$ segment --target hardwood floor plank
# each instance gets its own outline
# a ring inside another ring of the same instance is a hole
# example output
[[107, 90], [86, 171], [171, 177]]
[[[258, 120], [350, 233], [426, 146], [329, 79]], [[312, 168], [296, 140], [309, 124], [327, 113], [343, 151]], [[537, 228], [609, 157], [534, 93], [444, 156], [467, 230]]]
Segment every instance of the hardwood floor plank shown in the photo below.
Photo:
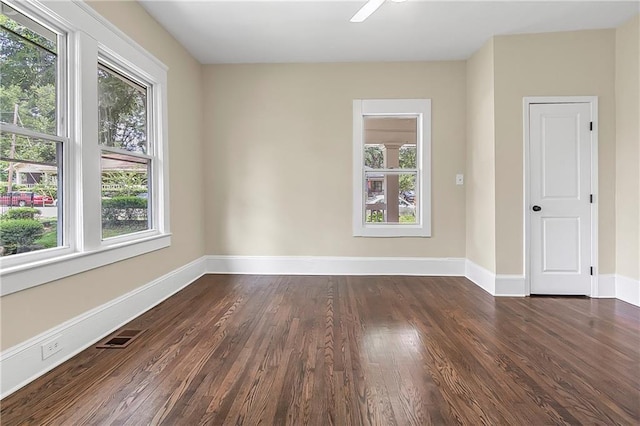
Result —
[[126, 326], [148, 330], [123, 350], [90, 348], [0, 402], [1, 425], [258, 425], [353, 425], [532, 424], [640, 424], [640, 309], [617, 300], [555, 297], [493, 298], [465, 279], [453, 277], [297, 276], [255, 276], [207, 275]]
[[[616, 414], [609, 409], [605, 409], [608, 404], [608, 392], [618, 393], [617, 385], [610, 386], [605, 393], [600, 388], [602, 383], [608, 380], [610, 370], [603, 368], [594, 370], [590, 365], [581, 362], [574, 352], [567, 347], [565, 339], [569, 338], [569, 333], [565, 333], [561, 336], [555, 335], [545, 328], [538, 322], [530, 322], [526, 329], [528, 333], [536, 332], [542, 336], [534, 342], [521, 337], [523, 333], [519, 335], [513, 335], [513, 347], [518, 348], [517, 359], [528, 361], [522, 366], [531, 375], [535, 375], [540, 383], [546, 383], [553, 391], [562, 395], [571, 402], [571, 413], [580, 422], [592, 422], [587, 418], [582, 418], [584, 413], [599, 412], [598, 418], [608, 419], [607, 423], [615, 422], [620, 413]], [[637, 401], [637, 392], [620, 394], [613, 409], [618, 412], [629, 397], [634, 396]], [[603, 378], [596, 384], [585, 374], [586, 370]], [[597, 398], [586, 398], [581, 395], [597, 395]], [[625, 381], [625, 377], [618, 376], [618, 383]], [[636, 359], [636, 372], [639, 363]], [[541, 361], [534, 364], [533, 359]]]

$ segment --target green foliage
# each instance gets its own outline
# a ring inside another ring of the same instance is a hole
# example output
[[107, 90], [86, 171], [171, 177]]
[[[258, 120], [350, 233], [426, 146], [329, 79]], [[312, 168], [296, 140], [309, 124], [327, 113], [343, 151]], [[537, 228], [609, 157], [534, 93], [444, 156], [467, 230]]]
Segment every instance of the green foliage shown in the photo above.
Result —
[[[376, 169], [385, 168], [384, 150], [383, 145], [365, 145], [364, 150], [364, 166]], [[399, 150], [399, 168], [410, 169], [417, 168], [416, 149], [416, 145], [404, 145]]]
[[132, 233], [143, 231], [148, 229], [146, 221], [131, 221], [127, 222], [117, 222], [103, 227], [102, 236], [104, 238], [109, 238]]
[[116, 197], [130, 197], [138, 194], [147, 192], [147, 174], [134, 171], [112, 171], [110, 172], [104, 172], [102, 176], [102, 184], [116, 187], [118, 189], [103, 190], [103, 196]]
[[411, 190], [415, 191], [416, 188], [415, 179], [416, 176], [412, 174], [402, 174], [399, 178], [399, 188], [400, 192], [402, 192]]
[[[0, 110], [2, 114], [2, 121], [9, 122], [16, 120], [25, 127], [42, 132], [51, 133], [55, 131], [55, 88], [57, 55], [49, 50], [56, 45], [52, 43], [47, 43], [46, 39], [6, 16], [1, 16], [0, 21], [0, 58], [3, 63], [0, 98]], [[26, 42], [12, 32], [19, 33], [34, 42]], [[14, 105], [19, 105], [18, 118], [14, 113]]]
[[131, 151], [146, 152], [146, 90], [132, 82], [128, 84], [114, 72], [105, 68], [98, 68], [98, 90], [99, 143], [106, 146], [117, 147]]
[[376, 223], [383, 222], [384, 220], [384, 215], [382, 211], [372, 211], [367, 215], [366, 219], [366, 223]]
[[39, 221], [30, 219], [17, 219], [15, 220], [6, 220], [0, 221], [0, 244], [4, 247], [4, 251], [3, 255], [8, 255], [31, 250], [35, 248], [31, 246], [37, 238], [39, 238], [44, 233], [44, 226]]
[[[366, 215], [366, 223], [380, 223], [384, 222], [384, 216], [382, 211], [373, 211]], [[399, 223], [416, 223], [416, 218], [412, 215], [401, 215], [399, 218]]]
[[35, 208], [29, 207], [19, 207], [15, 208], [12, 208], [2, 215], [2, 219], [4, 220], [27, 219], [34, 220], [36, 215], [40, 215], [41, 211]]
[[102, 202], [102, 219], [103, 223], [111, 223], [119, 221], [146, 220], [147, 216], [147, 199], [136, 197], [115, 197], [117, 198], [103, 199]]
[[[13, 123], [35, 131], [52, 134], [56, 134], [56, 91], [55, 87], [57, 57], [55, 53], [56, 45], [55, 41], [49, 40], [7, 16], [0, 15], [0, 61], [2, 65], [2, 77], [0, 81], [0, 118], [2, 122]], [[26, 137], [13, 135], [4, 131], [0, 137], [0, 155], [3, 159], [28, 160], [49, 164], [55, 164], [56, 154], [56, 144]], [[15, 175], [9, 176], [8, 169], [10, 164], [6, 161], [0, 161], [0, 180], [5, 183], [12, 181]], [[25, 41], [21, 36], [31, 41]]]
[[102, 206], [103, 238], [108, 238], [140, 231], [147, 229], [147, 199], [136, 197], [117, 197], [109, 199], [103, 199]]
[[[5, 63], [3, 65], [3, 81], [6, 77], [6, 85], [16, 85], [24, 90], [32, 87], [34, 81], [42, 84], [55, 83], [56, 73], [56, 64], [55, 43], [36, 33], [5, 15], [1, 15], [0, 20], [1, 31], [0, 44], [0, 54]], [[25, 42], [20, 36], [27, 38], [31, 42]]]
[[52, 197], [54, 200], [58, 198], [57, 195], [57, 191], [58, 189], [56, 184], [49, 182], [42, 182], [35, 185], [31, 190], [32, 191], [38, 194], [45, 195]]
[[[45, 32], [38, 33], [35, 26], [25, 25], [29, 18], [23, 16], [14, 19], [12, 14], [0, 15], [0, 62], [2, 69], [0, 81], [0, 122], [13, 123], [41, 133], [56, 134], [57, 126], [56, 108], [57, 102], [56, 78], [58, 62], [56, 40]], [[146, 89], [133, 83], [128, 84], [113, 72], [102, 68], [96, 68], [99, 84], [99, 142], [104, 145], [117, 147], [139, 152], [146, 152], [146, 128], [147, 100]], [[52, 165], [57, 165], [57, 144], [29, 137], [19, 136], [3, 131], [0, 135], [0, 182], [11, 185], [15, 178], [15, 172], [9, 175], [10, 162], [16, 163], [29, 161]], [[36, 188], [36, 192], [57, 198], [57, 188], [46, 184], [41, 188]], [[132, 195], [147, 191], [132, 188], [129, 192], [124, 192], [120, 195]]]
[[408, 145], [400, 148], [399, 153], [399, 164], [400, 168], [417, 168], [416, 155], [416, 145]]
[[102, 199], [102, 208], [118, 208], [122, 209], [127, 208], [140, 208], [147, 209], [147, 200], [143, 198], [127, 196], [128, 197], [118, 197], [106, 199]]
[[399, 217], [399, 223], [416, 223], [416, 217], [413, 215], [403, 215]]
[[364, 150], [364, 162], [365, 166], [370, 168], [379, 169], [384, 167], [384, 154], [383, 149], [381, 145], [365, 145]]
[[41, 237], [34, 241], [35, 244], [43, 247], [44, 248], [52, 248], [57, 247], [57, 231], [55, 228], [52, 230], [47, 232]]
[[126, 197], [130, 197], [135, 196], [139, 194], [147, 192], [147, 186], [137, 186], [133, 187], [129, 186], [127, 187], [119, 187], [106, 190], [103, 190], [103, 196], [113, 198]]
[[42, 219], [41, 222], [44, 226], [44, 234], [39, 238], [34, 241], [34, 244], [39, 246], [42, 248], [53, 248], [58, 246], [57, 221], [53, 218]]

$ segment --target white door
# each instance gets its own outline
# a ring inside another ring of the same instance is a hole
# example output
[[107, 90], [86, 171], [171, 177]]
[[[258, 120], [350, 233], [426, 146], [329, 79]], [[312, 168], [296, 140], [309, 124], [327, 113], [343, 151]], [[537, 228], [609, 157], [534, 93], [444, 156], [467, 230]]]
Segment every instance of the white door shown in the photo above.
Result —
[[590, 295], [591, 283], [591, 178], [591, 107], [589, 103], [559, 103], [555, 104], [531, 104], [529, 108], [529, 130], [530, 150], [529, 154], [530, 180], [530, 260], [531, 294], [582, 295]]

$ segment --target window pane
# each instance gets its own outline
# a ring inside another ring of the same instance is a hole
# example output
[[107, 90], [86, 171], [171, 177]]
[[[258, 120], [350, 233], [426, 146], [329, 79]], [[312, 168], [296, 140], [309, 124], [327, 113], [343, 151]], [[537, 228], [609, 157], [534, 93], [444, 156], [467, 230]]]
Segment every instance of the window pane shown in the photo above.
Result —
[[101, 160], [102, 190], [102, 235], [103, 239], [132, 233], [150, 229], [150, 218], [148, 213], [149, 193], [149, 176], [150, 160], [130, 156], [103, 152]]
[[[416, 145], [397, 145], [386, 147], [383, 144], [375, 145], [368, 144], [364, 146], [364, 161], [365, 169], [399, 168], [406, 169], [417, 169], [417, 152]], [[389, 161], [393, 158], [396, 161]], [[388, 167], [385, 163], [389, 162]], [[389, 154], [393, 156], [392, 158]]]
[[57, 142], [50, 141], [18, 135], [7, 132], [2, 132], [0, 140], [0, 160], [5, 161], [17, 160], [23, 162], [36, 163], [42, 165], [43, 169], [46, 166], [57, 167]]
[[6, 4], [0, 2], [1, 16], [0, 25], [44, 48], [55, 53], [57, 52], [57, 36], [53, 31], [25, 16]]
[[[404, 223], [413, 224], [417, 223], [416, 182], [417, 173], [397, 173], [367, 172], [365, 179], [366, 194], [365, 207], [365, 223]], [[397, 207], [389, 204], [392, 199], [397, 200]]]
[[417, 129], [417, 117], [408, 117], [404, 116], [392, 117], [364, 116], [364, 162], [365, 168], [379, 169], [384, 168], [394, 168], [416, 169], [417, 165], [416, 157]]
[[55, 142], [25, 137], [2, 131], [0, 140], [0, 255], [7, 256], [57, 247], [61, 244], [62, 227], [58, 228], [58, 181], [59, 171], [58, 156], [59, 144]]
[[99, 143], [105, 146], [121, 148], [128, 151], [147, 153], [147, 89], [139, 85], [104, 66], [99, 66], [98, 70], [99, 134]]
[[403, 145], [399, 150], [399, 167], [405, 169], [417, 169], [417, 150], [416, 145]]
[[385, 168], [384, 155], [384, 145], [379, 145], [365, 144], [364, 147], [364, 162], [365, 168], [376, 169], [380, 169]]
[[57, 134], [56, 95], [57, 55], [56, 56], [57, 38], [55, 34], [34, 21], [3, 4], [0, 19], [0, 59], [2, 63], [2, 75], [0, 79], [0, 118], [2, 122], [24, 127], [42, 133]]

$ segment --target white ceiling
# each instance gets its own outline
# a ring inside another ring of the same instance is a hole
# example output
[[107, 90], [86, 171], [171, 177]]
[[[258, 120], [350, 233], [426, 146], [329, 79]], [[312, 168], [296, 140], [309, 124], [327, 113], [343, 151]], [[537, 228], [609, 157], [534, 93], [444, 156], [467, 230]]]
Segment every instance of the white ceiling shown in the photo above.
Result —
[[387, 1], [365, 22], [357, 24], [348, 21], [366, 1], [308, 1], [246, 1], [242, 0], [208, 1], [175, 0], [171, 1], [143, 0], [141, 5], [202, 63], [350, 62], [371, 61], [410, 61], [466, 59], [493, 35], [613, 28], [640, 12], [640, 0], [623, 2], [611, 1], [504, 1], [500, 2], [478, 1], [428, 1], [412, 0], [402, 3]]

